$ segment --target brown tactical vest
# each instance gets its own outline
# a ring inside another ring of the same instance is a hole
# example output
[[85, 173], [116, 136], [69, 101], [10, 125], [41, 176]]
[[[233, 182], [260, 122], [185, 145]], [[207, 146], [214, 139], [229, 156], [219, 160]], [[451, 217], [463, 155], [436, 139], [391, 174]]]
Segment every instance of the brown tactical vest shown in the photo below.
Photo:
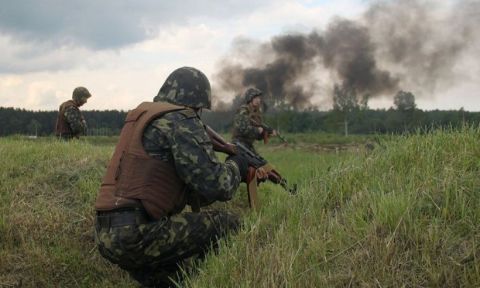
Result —
[[73, 135], [73, 133], [64, 115], [67, 108], [74, 106], [76, 106], [75, 102], [73, 100], [69, 100], [61, 104], [57, 118], [55, 130], [55, 134], [58, 136], [67, 135]]
[[147, 154], [142, 143], [143, 132], [150, 122], [168, 112], [187, 109], [183, 107], [161, 102], [143, 102], [135, 109], [129, 112], [126, 118], [124, 126], [121, 132], [120, 138], [103, 180], [95, 205], [96, 211], [110, 211], [118, 208], [143, 206], [147, 212], [154, 220], [180, 212], [185, 206], [185, 195], [184, 182], [179, 178], [173, 165], [167, 162], [155, 159]]

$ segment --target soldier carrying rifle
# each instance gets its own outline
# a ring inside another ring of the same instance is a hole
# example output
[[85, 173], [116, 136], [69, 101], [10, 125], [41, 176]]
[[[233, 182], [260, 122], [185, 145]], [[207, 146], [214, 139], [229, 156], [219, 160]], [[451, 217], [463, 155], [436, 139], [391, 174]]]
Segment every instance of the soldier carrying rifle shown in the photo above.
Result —
[[248, 148], [258, 154], [255, 149], [253, 144], [255, 140], [260, 140], [264, 139], [266, 143], [269, 136], [277, 136], [278, 134], [276, 130], [269, 127], [263, 123], [261, 107], [263, 92], [256, 88], [248, 88], [244, 93], [245, 104], [240, 107], [236, 113], [233, 123], [232, 142], [236, 143], [240, 143]]
[[[282, 141], [287, 142], [284, 138], [280, 136], [276, 130], [269, 127], [263, 122], [261, 110], [262, 96], [262, 91], [256, 88], [248, 88], [243, 95], [246, 103], [239, 108], [234, 118], [232, 137], [233, 146], [226, 142], [218, 135], [212, 137], [213, 133], [209, 133], [213, 143], [215, 150], [226, 153], [230, 155], [240, 154], [249, 160], [249, 172], [246, 180], [250, 206], [256, 209], [258, 206], [256, 196], [256, 186], [262, 181], [268, 180], [280, 185], [291, 194], [296, 194], [297, 189], [296, 185], [288, 186], [286, 179], [281, 176], [277, 170], [272, 166], [262, 157], [258, 153], [255, 149], [253, 144], [255, 140], [263, 140], [267, 144], [269, 136], [278, 136]], [[212, 131], [207, 129], [207, 132]]]

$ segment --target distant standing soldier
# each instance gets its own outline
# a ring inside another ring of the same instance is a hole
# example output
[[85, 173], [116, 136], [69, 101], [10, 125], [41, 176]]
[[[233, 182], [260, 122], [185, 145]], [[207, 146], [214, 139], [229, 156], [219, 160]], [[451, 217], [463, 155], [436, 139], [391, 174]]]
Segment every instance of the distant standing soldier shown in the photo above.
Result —
[[244, 92], [243, 97], [245, 100], [245, 104], [240, 107], [236, 113], [233, 123], [232, 142], [239, 142], [241, 143], [251, 150], [256, 152], [253, 144], [255, 140], [261, 140], [266, 136], [276, 136], [277, 134], [275, 129], [268, 130], [262, 127], [263, 123], [261, 107], [262, 99], [262, 91], [256, 88], [249, 88]]
[[60, 105], [58, 114], [57, 119], [55, 131], [57, 137], [67, 140], [74, 138], [79, 138], [80, 135], [85, 135], [87, 130], [86, 122], [78, 107], [84, 105], [91, 96], [90, 92], [84, 87], [78, 87], [73, 90], [72, 99], [65, 102]]
[[[203, 257], [209, 248], [216, 245], [218, 238], [224, 237], [228, 231], [236, 231], [239, 225], [238, 216], [222, 211], [199, 211], [199, 207], [205, 206], [217, 201], [226, 201], [231, 199], [242, 179], [246, 178], [248, 164], [246, 159], [238, 155], [228, 158], [223, 164], [218, 160], [213, 150], [212, 143], [205, 131], [204, 125], [199, 116], [200, 109], [211, 107], [211, 94], [209, 81], [205, 75], [195, 68], [183, 67], [171, 72], [153, 102], [144, 102], [128, 113], [119, 140], [100, 189], [95, 206], [97, 212], [96, 221], [96, 239], [101, 255], [129, 272], [132, 277], [146, 287], [168, 287], [172, 284], [170, 279], [177, 279], [177, 272], [187, 259], [193, 256]], [[194, 212], [181, 212], [188, 203]]]

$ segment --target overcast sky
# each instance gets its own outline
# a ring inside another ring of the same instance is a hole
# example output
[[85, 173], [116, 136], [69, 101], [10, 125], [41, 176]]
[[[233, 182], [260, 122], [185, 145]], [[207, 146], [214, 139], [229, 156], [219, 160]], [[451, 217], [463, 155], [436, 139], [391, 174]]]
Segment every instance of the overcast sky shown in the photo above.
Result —
[[[181, 66], [192, 66], [201, 70], [209, 77], [216, 97], [224, 101], [229, 101], [237, 91], [224, 92], [218, 88], [217, 74], [226, 58], [231, 57], [234, 43], [246, 38], [253, 43], [269, 43], [273, 36], [324, 31], [333, 20], [338, 18], [361, 22], [371, 5], [380, 1], [344, 0], [305, 0], [301, 1], [285, 0], [249, 0], [237, 1], [197, 0], [175, 1], [139, 0], [16, 0], [0, 0], [0, 106], [40, 110], [55, 110], [64, 101], [70, 99], [72, 91], [77, 86], [86, 86], [93, 96], [82, 109], [131, 109], [143, 101], [151, 101], [170, 72]], [[478, 41], [473, 41], [457, 51], [455, 59], [449, 62], [448, 85], [436, 85], [427, 92], [411, 79], [402, 83], [406, 90], [413, 91], [417, 97], [417, 105], [422, 109], [458, 109], [462, 107], [466, 110], [480, 111], [480, 66]], [[331, 104], [328, 89], [319, 89], [309, 101], [323, 109], [331, 109]], [[370, 108], [388, 108], [394, 104], [390, 94], [370, 100]], [[443, 0], [438, 15], [447, 15], [453, 2], [468, 2], [473, 8], [479, 8], [479, 0], [465, 1]], [[319, 73], [318, 83], [333, 87], [334, 76]], [[477, 10], [468, 15], [473, 24], [480, 24], [480, 16]], [[455, 35], [437, 33], [445, 38], [442, 43]], [[407, 66], [402, 68], [402, 74], [409, 70]], [[412, 0], [402, 0], [406, 2], [428, 2]], [[417, 73], [424, 70], [413, 67]]]

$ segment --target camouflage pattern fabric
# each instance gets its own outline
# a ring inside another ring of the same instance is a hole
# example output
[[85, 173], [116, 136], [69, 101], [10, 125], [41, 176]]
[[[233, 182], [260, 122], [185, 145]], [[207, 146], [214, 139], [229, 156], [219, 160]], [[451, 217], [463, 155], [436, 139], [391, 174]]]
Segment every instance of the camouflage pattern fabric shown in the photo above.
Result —
[[154, 102], [165, 101], [173, 104], [195, 108], [205, 108], [210, 109], [211, 103], [211, 91], [210, 84], [206, 76], [200, 71], [191, 67], [183, 67], [176, 70], [170, 74], [154, 99]]
[[246, 102], [247, 104], [254, 98], [258, 96], [262, 96], [263, 92], [259, 89], [251, 87], [252, 88], [249, 88], [245, 91], [243, 96], [245, 100], [245, 104]]
[[250, 149], [255, 150], [253, 145], [254, 141], [262, 139], [262, 135], [259, 131], [257, 127], [253, 125], [251, 119], [253, 118], [258, 120], [255, 121], [261, 121], [261, 117], [258, 111], [254, 111], [246, 104], [241, 106], [234, 117], [233, 123], [233, 127], [232, 138], [233, 142], [240, 142], [245, 145]]
[[224, 165], [218, 160], [213, 150], [212, 144], [204, 129], [204, 125], [196, 113], [192, 110], [185, 110], [178, 112], [172, 112], [165, 115], [161, 118], [154, 120], [145, 130], [143, 137], [143, 144], [148, 154], [155, 158], [175, 164], [177, 173], [191, 191], [195, 191], [208, 202], [219, 201], [226, 201], [232, 198], [241, 181], [237, 165], [232, 161], [226, 161]]
[[[96, 227], [96, 237], [100, 252], [103, 256], [129, 272], [132, 277], [144, 285], [159, 287], [167, 287], [168, 283], [167, 277], [174, 277], [187, 258], [197, 255], [201, 257], [210, 247], [216, 243], [216, 239], [222, 237], [230, 230], [236, 230], [239, 224], [238, 217], [224, 212], [210, 211], [195, 213], [183, 213], [164, 218], [159, 221], [137, 225], [130, 225], [119, 227]], [[188, 109], [168, 113], [150, 123], [145, 130], [143, 136], [143, 144], [148, 154], [154, 158], [174, 164], [178, 175], [185, 182], [188, 196], [196, 199], [199, 206], [204, 206], [216, 201], [225, 201], [232, 198], [241, 181], [238, 166], [232, 160], [221, 163], [216, 157], [210, 139], [206, 133], [202, 122], [194, 110]]]
[[156, 222], [137, 225], [136, 224], [117, 227], [102, 227], [96, 224], [96, 240], [101, 254], [112, 262], [117, 264], [123, 269], [127, 270], [133, 278], [143, 285], [150, 287], [168, 287], [172, 284], [170, 278], [178, 282], [181, 278], [179, 269], [189, 270], [185, 259], [195, 257], [201, 260], [209, 248], [216, 245], [217, 239], [226, 236], [228, 231], [236, 231], [239, 226], [239, 220], [237, 216], [224, 212], [211, 211], [196, 213], [185, 213], [164, 218]]
[[73, 91], [72, 95], [72, 99], [78, 103], [80, 103], [84, 100], [82, 99], [87, 99], [91, 97], [91, 95], [87, 88], [83, 87], [76, 87]]
[[64, 114], [65, 118], [69, 125], [72, 131], [73, 135], [85, 135], [87, 131], [87, 125], [85, 120], [78, 107], [73, 106], [70, 106], [65, 110]]

